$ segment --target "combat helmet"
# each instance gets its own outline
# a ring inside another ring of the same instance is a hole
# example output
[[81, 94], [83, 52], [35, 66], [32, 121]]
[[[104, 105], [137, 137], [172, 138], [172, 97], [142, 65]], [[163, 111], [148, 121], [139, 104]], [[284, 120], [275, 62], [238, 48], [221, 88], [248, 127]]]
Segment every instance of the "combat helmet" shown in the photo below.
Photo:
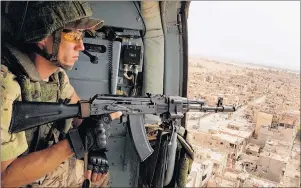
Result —
[[[88, 2], [82, 1], [37, 1], [17, 2], [11, 1], [6, 3], [4, 8], [5, 18], [9, 18], [10, 24], [10, 34], [13, 41], [26, 46], [30, 46], [30, 50], [37, 53], [58, 66], [62, 66], [58, 60], [59, 46], [61, 39], [61, 32], [63, 28], [78, 29], [82, 29], [87, 30], [91, 29], [96, 30], [103, 26], [103, 21], [91, 18], [93, 12]], [[54, 39], [53, 44], [52, 54], [40, 49], [35, 43], [52, 34]]]

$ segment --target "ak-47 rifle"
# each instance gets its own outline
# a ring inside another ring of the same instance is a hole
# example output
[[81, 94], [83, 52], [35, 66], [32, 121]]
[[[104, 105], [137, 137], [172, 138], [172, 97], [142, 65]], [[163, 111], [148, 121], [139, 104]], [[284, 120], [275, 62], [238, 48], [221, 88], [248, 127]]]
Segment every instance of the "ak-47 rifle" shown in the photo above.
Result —
[[199, 111], [204, 112], [208, 111], [219, 112], [231, 112], [235, 111], [235, 107], [229, 106], [223, 106], [221, 97], [215, 107], [206, 106], [204, 100], [189, 100], [185, 98], [177, 96], [153, 95], [149, 94], [145, 97], [128, 97], [116, 95], [104, 95], [98, 94], [88, 101], [80, 101], [76, 104], [57, 103], [45, 102], [27, 102], [15, 101], [13, 105], [13, 113], [11, 123], [9, 130], [10, 133], [15, 133], [39, 126], [47, 123], [69, 118], [77, 117], [80, 118], [87, 118], [91, 117], [102, 118], [104, 114], [120, 111], [122, 112], [122, 120], [129, 123], [129, 131], [133, 141], [136, 150], [142, 162], [154, 152], [148, 141], [144, 124], [144, 114], [160, 115], [163, 128], [171, 129], [171, 133], [170, 142], [168, 150], [169, 156], [167, 174], [171, 174], [173, 173], [177, 142], [177, 131], [180, 126], [180, 119], [183, 118], [185, 113], [189, 111]]

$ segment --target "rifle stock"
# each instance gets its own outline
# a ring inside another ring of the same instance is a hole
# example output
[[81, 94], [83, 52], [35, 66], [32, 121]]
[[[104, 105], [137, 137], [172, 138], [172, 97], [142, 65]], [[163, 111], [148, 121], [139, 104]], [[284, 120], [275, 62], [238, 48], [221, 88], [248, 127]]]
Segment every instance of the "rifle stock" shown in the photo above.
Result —
[[78, 104], [74, 104], [68, 105], [61, 103], [36, 102], [29, 102], [15, 101], [13, 104], [13, 110], [12, 114], [13, 114], [10, 125], [9, 129], [9, 133], [16, 133], [32, 128], [36, 127], [40, 125], [60, 120], [74, 117], [78, 117], [80, 114], [80, 108]]

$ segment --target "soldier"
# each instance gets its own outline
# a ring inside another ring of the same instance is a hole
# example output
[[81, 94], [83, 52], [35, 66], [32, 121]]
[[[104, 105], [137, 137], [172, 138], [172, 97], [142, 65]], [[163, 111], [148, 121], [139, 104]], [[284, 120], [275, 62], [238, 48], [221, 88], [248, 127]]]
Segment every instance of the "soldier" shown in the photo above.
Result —
[[[31, 130], [10, 134], [8, 130], [12, 116], [12, 109], [13, 101], [36, 101], [49, 102], [68, 101], [75, 104], [79, 99], [64, 70], [70, 70], [78, 59], [79, 52], [85, 50], [82, 39], [85, 30], [96, 30], [103, 26], [103, 21], [90, 18], [92, 11], [88, 3], [84, 2], [59, 1], [55, 2], [15, 2], [11, 1], [1, 7], [4, 12], [5, 22], [8, 26], [4, 28], [2, 36], [1, 69], [1, 181], [2, 187], [16, 187], [28, 185], [33, 186], [62, 187], [81, 186], [85, 177], [91, 180], [93, 185], [105, 187], [108, 183], [108, 172], [99, 170], [104, 168], [98, 163], [89, 164], [90, 169], [84, 174], [84, 167], [82, 159], [84, 153], [82, 140], [85, 130], [79, 131], [75, 128], [71, 128], [71, 121], [66, 121], [47, 124]], [[89, 154], [90, 159], [95, 158], [107, 164], [106, 157], [97, 153]], [[84, 123], [77, 119], [73, 124], [84, 128]], [[111, 119], [119, 118], [121, 113], [110, 114]], [[75, 140], [80, 142], [76, 144]]]

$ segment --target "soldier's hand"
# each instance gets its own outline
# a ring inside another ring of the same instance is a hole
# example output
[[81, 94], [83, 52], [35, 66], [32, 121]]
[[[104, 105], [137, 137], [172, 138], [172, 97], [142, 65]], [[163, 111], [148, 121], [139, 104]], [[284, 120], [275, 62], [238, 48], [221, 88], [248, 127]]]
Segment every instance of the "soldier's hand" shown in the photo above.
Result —
[[[82, 124], [83, 120], [84, 119], [77, 118], [73, 118], [72, 123], [73, 126], [76, 127], [80, 126]], [[112, 120], [117, 119], [122, 115], [122, 112], [115, 112], [110, 114]]]
[[84, 145], [85, 146], [87, 146], [87, 151], [98, 151], [106, 148], [108, 136], [110, 135], [107, 132], [106, 127], [110, 124], [112, 119], [113, 120], [118, 118], [123, 114], [120, 112], [115, 112], [113, 113], [104, 115], [98, 118], [88, 118], [83, 121], [81, 125], [77, 128]]
[[[90, 151], [89, 154], [88, 170], [85, 175], [86, 179], [88, 179], [91, 181], [92, 185], [92, 187], [96, 186], [97, 187], [107, 187], [109, 182], [109, 177], [108, 168], [109, 168], [107, 159], [105, 153], [99, 153], [96, 151]], [[113, 112], [115, 113], [111, 113], [110, 116], [111, 120], [113, 120], [118, 118], [123, 114], [120, 112]]]
[[110, 114], [112, 120], [120, 118], [122, 114], [122, 112], [115, 112]]
[[93, 183], [98, 185], [105, 186], [106, 181], [108, 181], [107, 175], [109, 167], [107, 158], [105, 153], [104, 152], [94, 151], [92, 152], [90, 152], [88, 158], [88, 167], [87, 176], [86, 178], [90, 180]]
[[97, 174], [93, 173], [89, 170], [88, 170], [85, 177], [90, 180], [92, 185], [91, 187], [108, 187], [109, 181], [109, 172], [102, 174]]

